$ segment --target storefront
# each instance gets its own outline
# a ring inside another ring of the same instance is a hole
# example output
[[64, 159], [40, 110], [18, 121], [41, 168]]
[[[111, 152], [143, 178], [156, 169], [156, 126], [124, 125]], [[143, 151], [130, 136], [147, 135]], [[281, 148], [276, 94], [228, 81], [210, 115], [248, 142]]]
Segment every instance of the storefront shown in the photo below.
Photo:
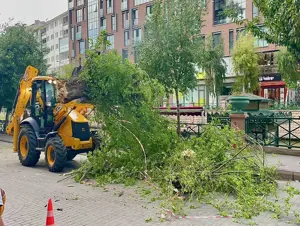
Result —
[[285, 82], [281, 80], [281, 77], [279, 73], [275, 73], [277, 74], [266, 74], [260, 77], [259, 80], [260, 96], [266, 98], [273, 100], [282, 104], [286, 103], [285, 102], [287, 93], [286, 84]]

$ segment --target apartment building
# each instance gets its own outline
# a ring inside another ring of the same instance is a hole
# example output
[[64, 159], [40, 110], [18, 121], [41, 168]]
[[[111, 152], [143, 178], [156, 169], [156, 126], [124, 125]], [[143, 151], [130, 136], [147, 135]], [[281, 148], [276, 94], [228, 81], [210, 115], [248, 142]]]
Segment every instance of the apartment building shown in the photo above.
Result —
[[73, 60], [75, 60], [84, 54], [86, 48], [89, 48], [91, 44], [95, 41], [101, 31], [106, 30], [108, 34], [108, 39], [111, 44], [110, 49], [116, 49], [124, 58], [128, 58], [132, 61], [135, 61], [134, 47], [134, 43], [141, 40], [144, 29], [144, 25], [147, 15], [151, 14], [152, 8], [150, 0], [73, 0], [69, 0], [70, 29], [71, 33], [70, 34], [70, 52]]
[[[136, 42], [140, 41], [143, 37], [145, 27], [144, 26], [146, 19], [152, 12], [152, 0], [69, 0], [70, 30], [70, 55], [74, 61], [84, 55], [85, 51], [98, 36], [102, 30], [106, 30], [108, 34], [108, 39], [111, 44], [110, 48], [115, 49], [121, 54], [123, 58], [129, 58], [133, 63], [136, 59], [134, 48]], [[203, 34], [206, 36], [212, 35], [215, 46], [219, 43], [222, 37], [224, 45], [224, 59], [227, 65], [227, 70], [224, 88], [222, 95], [229, 95], [235, 80], [231, 55], [234, 44], [245, 29], [232, 22], [231, 20], [222, 14], [226, 0], [215, 0], [213, 1], [207, 1], [207, 14], [204, 19], [206, 24], [203, 28]], [[281, 94], [285, 92], [285, 84], [281, 79], [276, 66], [275, 53], [279, 49], [276, 45], [267, 43], [265, 40], [256, 39], [256, 44], [258, 51], [265, 55], [262, 63], [261, 81], [270, 76], [276, 77], [276, 82], [271, 83], [261, 82], [257, 94], [266, 97], [270, 97], [274, 99], [283, 98]], [[208, 94], [203, 77], [203, 74], [199, 73], [198, 77], [199, 83], [197, 89], [182, 97], [181, 104], [186, 105], [215, 105], [222, 100]], [[251, 20], [260, 15], [257, 8], [253, 5], [252, 0], [234, 0], [242, 9], [241, 16]], [[261, 29], [264, 29], [262, 25]]]
[[36, 21], [34, 25], [31, 25], [31, 27], [36, 27], [36, 38], [40, 41], [42, 45], [46, 46], [50, 51], [45, 57], [49, 66], [47, 73], [50, 74], [56, 73], [64, 65], [69, 64], [69, 42], [68, 29], [69, 25], [68, 20], [68, 12], [65, 12], [60, 15], [46, 22], [42, 21]]

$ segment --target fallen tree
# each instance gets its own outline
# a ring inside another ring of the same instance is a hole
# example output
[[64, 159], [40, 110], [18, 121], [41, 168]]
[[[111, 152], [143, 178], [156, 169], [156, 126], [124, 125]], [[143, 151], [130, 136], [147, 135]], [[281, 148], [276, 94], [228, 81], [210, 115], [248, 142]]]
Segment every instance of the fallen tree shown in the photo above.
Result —
[[[161, 96], [161, 85], [150, 78], [135, 65], [127, 61], [122, 62], [122, 57], [115, 52], [100, 55], [89, 49], [85, 68], [80, 77], [89, 92], [86, 92], [87, 98], [93, 102], [97, 109], [95, 117], [98, 122], [103, 122], [103, 127], [100, 132], [105, 144], [101, 147], [101, 151], [97, 151], [84, 162], [81, 168], [71, 173], [78, 182], [87, 179], [95, 179], [100, 186], [109, 183], [123, 183], [129, 186], [139, 180], [143, 180], [159, 193], [164, 212], [163, 216], [170, 212], [185, 215], [184, 205], [191, 200], [210, 204], [217, 208], [222, 216], [232, 215], [235, 217], [248, 219], [268, 210], [274, 217], [279, 218], [292, 212], [291, 198], [300, 193], [289, 185], [286, 189], [288, 196], [279, 204], [278, 199], [277, 176], [275, 167], [268, 167], [264, 165], [264, 154], [259, 145], [245, 143], [245, 135], [227, 126], [221, 128], [216, 123], [207, 126], [200, 137], [187, 140], [182, 139], [176, 135], [176, 129], [174, 125], [153, 110], [157, 97]], [[293, 216], [299, 221], [299, 215], [296, 210]], [[271, 199], [276, 196], [275, 202]], [[224, 199], [219, 199], [220, 195]]]

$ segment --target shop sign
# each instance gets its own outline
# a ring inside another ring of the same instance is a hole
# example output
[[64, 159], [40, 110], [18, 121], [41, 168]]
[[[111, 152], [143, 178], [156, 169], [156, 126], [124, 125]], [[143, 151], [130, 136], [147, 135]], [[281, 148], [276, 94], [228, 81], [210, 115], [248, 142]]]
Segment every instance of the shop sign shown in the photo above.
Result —
[[277, 81], [281, 81], [281, 76], [278, 74], [274, 74], [276, 75], [264, 75], [260, 77], [259, 78], [259, 82], [268, 82]]

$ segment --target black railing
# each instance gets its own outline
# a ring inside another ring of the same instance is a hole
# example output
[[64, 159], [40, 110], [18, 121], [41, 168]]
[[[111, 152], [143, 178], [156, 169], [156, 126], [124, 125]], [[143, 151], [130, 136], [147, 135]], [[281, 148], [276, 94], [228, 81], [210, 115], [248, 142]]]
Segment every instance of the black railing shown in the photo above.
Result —
[[265, 146], [286, 147], [290, 149], [293, 148], [300, 148], [300, 118], [268, 116], [251, 116], [246, 119], [246, 133], [251, 137], [261, 144]]
[[6, 124], [5, 120], [0, 120], [0, 133], [5, 133], [5, 128]]
[[204, 124], [188, 123], [181, 123], [181, 136], [185, 138], [189, 138], [193, 136], [195, 136], [200, 137], [204, 130], [204, 127], [208, 124]]

